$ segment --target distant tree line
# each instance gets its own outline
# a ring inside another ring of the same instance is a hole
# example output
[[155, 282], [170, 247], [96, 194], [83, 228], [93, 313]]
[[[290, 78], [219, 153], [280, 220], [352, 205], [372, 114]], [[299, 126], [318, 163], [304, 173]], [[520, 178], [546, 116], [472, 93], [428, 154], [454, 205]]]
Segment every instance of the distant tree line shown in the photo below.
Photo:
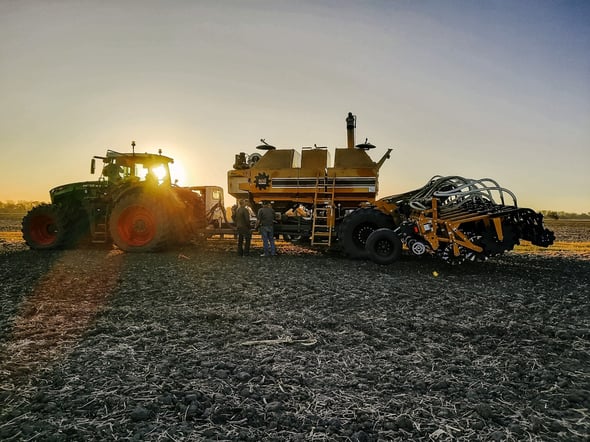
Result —
[[541, 212], [545, 218], [552, 219], [590, 219], [590, 212], [584, 213], [573, 213], [561, 211], [556, 211], [542, 210]]
[[4, 202], [0, 201], [0, 213], [5, 214], [23, 214], [29, 211], [33, 207], [41, 203], [40, 201], [24, 201], [20, 200], [16, 202], [9, 200]]

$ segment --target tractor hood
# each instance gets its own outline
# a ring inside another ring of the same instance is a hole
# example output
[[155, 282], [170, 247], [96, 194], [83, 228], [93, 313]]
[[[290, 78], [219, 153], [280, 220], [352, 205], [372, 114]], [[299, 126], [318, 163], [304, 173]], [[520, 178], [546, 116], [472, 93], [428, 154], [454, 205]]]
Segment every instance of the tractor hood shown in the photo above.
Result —
[[52, 203], [59, 203], [73, 199], [82, 199], [90, 197], [95, 197], [104, 191], [109, 184], [105, 181], [86, 181], [82, 182], [71, 183], [58, 186], [50, 190], [49, 192]]

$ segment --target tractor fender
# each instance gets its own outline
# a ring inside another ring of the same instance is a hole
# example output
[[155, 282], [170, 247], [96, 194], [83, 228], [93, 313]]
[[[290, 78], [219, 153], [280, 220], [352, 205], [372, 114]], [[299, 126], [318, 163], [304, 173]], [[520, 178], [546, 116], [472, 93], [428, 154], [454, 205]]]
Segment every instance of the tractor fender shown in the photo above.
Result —
[[127, 184], [122, 186], [118, 186], [118, 188], [114, 189], [110, 195], [111, 205], [113, 207], [123, 198], [127, 198], [128, 195], [134, 194], [138, 195], [144, 191], [146, 187], [138, 183], [133, 183], [131, 184]]

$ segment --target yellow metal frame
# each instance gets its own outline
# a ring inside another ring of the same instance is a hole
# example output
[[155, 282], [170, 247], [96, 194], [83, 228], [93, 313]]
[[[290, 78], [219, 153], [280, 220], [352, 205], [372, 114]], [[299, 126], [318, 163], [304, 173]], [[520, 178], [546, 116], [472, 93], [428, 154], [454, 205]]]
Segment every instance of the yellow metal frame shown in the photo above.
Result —
[[[421, 235], [428, 241], [434, 251], [440, 248], [440, 243], [447, 243], [452, 244], [454, 256], [459, 256], [460, 252], [459, 247], [464, 247], [478, 253], [482, 252], [483, 248], [475, 244], [460, 230], [460, 226], [464, 223], [468, 222], [483, 221], [488, 227], [491, 220], [497, 236], [501, 242], [504, 237], [500, 218], [492, 218], [487, 214], [481, 214], [473, 215], [465, 212], [460, 209], [450, 213], [446, 213], [444, 218], [439, 217], [438, 200], [433, 197], [431, 209], [421, 211], [415, 220]], [[447, 236], [441, 236], [438, 232], [445, 232]]]

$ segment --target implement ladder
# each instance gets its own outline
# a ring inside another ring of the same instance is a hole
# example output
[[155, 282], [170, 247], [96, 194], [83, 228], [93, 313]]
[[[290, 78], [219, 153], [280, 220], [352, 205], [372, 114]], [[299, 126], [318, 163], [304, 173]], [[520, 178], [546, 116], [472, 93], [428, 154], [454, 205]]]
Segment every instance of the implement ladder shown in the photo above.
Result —
[[331, 246], [332, 233], [335, 221], [334, 199], [335, 185], [335, 176], [330, 183], [328, 177], [320, 177], [319, 174], [316, 178], [316, 185], [314, 198], [311, 241], [311, 245], [320, 245]]

